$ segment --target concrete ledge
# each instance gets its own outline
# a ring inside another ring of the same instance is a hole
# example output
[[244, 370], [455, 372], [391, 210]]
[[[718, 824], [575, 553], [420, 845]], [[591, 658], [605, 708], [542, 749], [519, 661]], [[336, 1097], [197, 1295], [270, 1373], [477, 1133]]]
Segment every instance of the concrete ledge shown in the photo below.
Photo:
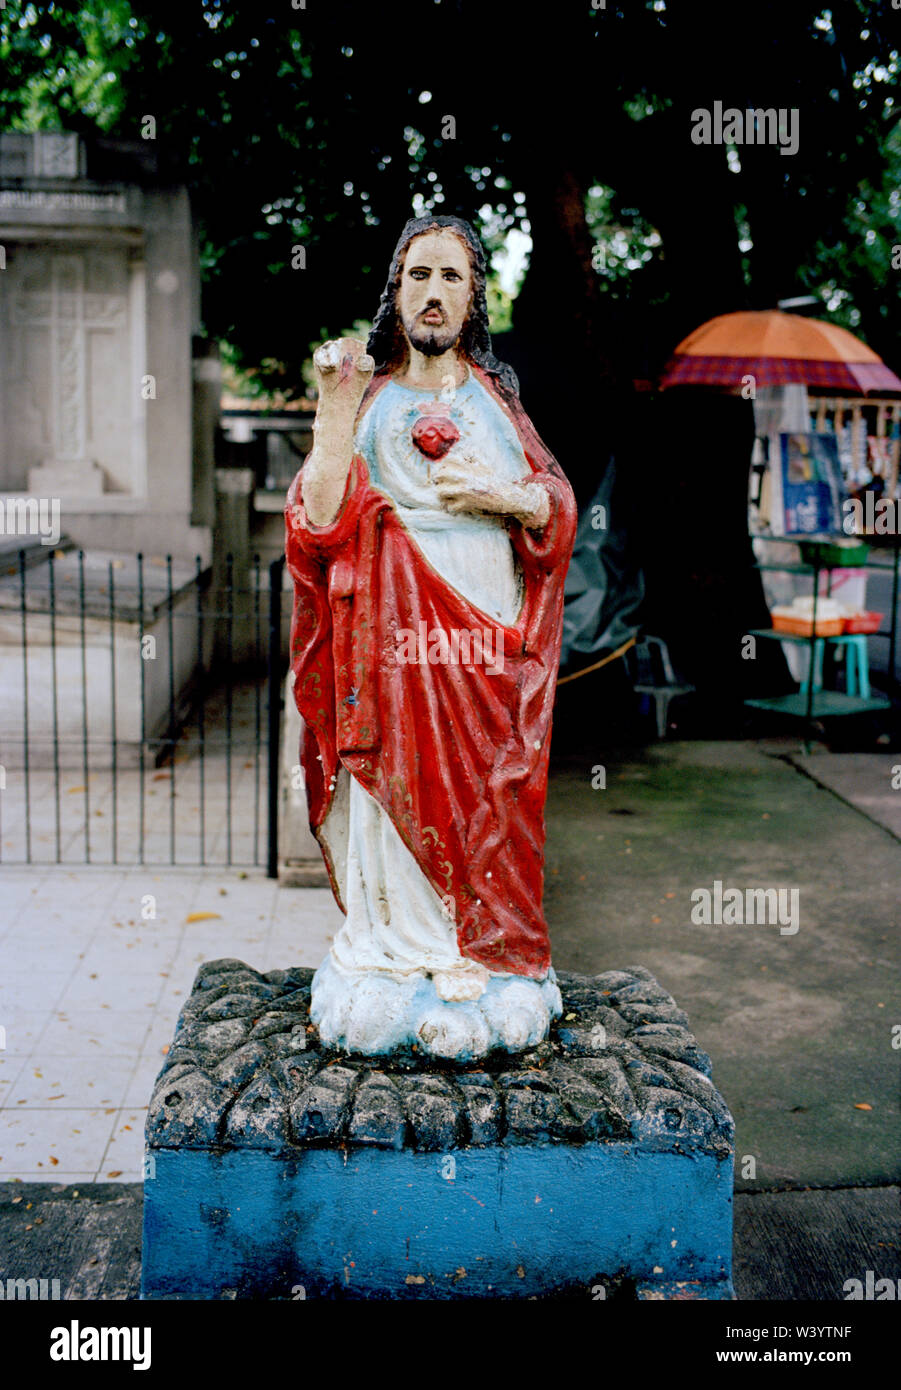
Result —
[[295, 769], [299, 767], [302, 720], [293, 695], [294, 672], [289, 668], [283, 688], [283, 713], [281, 742], [278, 881], [282, 887], [331, 887], [319, 844], [310, 828], [305, 786], [296, 784]]
[[732, 1119], [709, 1078], [710, 1064], [687, 1029], [685, 1016], [645, 969], [614, 971], [592, 978], [560, 974], [564, 1013], [548, 1041], [521, 1055], [497, 1054], [463, 1069], [408, 1053], [369, 1059], [324, 1051], [308, 1015], [310, 970], [256, 972], [237, 960], [202, 965], [150, 1103], [146, 1132], [143, 1296], [147, 1298], [296, 1297], [398, 1298], [523, 1297], [578, 1291], [589, 1297], [731, 1297]]
[[281, 887], [302, 888], [330, 888], [328, 875], [321, 857], [319, 862], [309, 860], [289, 861], [280, 859], [278, 867], [278, 882]]

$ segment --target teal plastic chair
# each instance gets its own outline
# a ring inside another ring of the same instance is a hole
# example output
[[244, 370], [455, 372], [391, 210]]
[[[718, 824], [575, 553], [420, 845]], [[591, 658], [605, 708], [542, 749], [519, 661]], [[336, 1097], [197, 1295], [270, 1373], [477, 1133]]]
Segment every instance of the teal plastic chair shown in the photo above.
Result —
[[871, 691], [869, 677], [867, 635], [863, 634], [847, 634], [835, 639], [836, 644], [845, 646], [846, 676], [846, 694], [857, 695], [864, 699], [869, 699]]
[[[833, 643], [845, 647], [845, 672], [846, 694], [869, 700], [871, 692], [869, 676], [867, 636], [862, 634], [847, 634], [828, 639]], [[816, 638], [814, 645], [813, 672], [813, 688], [815, 692], [822, 689], [825, 638]], [[807, 693], [809, 676], [800, 684], [800, 691]]]

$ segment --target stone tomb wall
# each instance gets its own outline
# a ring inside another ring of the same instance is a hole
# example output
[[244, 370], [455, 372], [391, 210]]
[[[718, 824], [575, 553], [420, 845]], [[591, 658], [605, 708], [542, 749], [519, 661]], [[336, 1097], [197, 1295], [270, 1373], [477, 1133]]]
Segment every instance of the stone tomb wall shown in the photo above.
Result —
[[40, 137], [1, 135], [0, 140], [0, 414], [0, 497], [26, 495], [59, 498], [66, 531], [80, 546], [210, 557], [210, 505], [195, 506], [197, 487], [208, 493], [211, 479], [194, 476], [192, 339], [200, 330], [196, 242], [187, 192], [148, 173], [146, 150], [117, 152], [121, 180], [90, 178], [92, 151], [74, 136], [58, 135], [49, 151]]
[[50, 248], [28, 242], [10, 248], [0, 299], [0, 331], [9, 348], [0, 362], [4, 408], [6, 427], [0, 436], [0, 483], [5, 491], [41, 492], [42, 468], [55, 468], [83, 491], [141, 494], [146, 490], [146, 460], [136, 447], [143, 439], [143, 401], [131, 388], [135, 377], [135, 350], [130, 329], [141, 313], [143, 275], [132, 271], [129, 247], [122, 245]]

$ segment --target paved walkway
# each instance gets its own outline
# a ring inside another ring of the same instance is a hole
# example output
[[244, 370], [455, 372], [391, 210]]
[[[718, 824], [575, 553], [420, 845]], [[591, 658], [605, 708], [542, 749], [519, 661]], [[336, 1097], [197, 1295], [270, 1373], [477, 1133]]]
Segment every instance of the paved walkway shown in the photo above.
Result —
[[797, 754], [792, 756], [791, 762], [820, 784], [901, 840], [901, 754], [831, 753], [821, 746], [815, 746], [809, 755]]
[[141, 1179], [144, 1123], [149, 1095], [198, 965], [206, 959], [236, 955], [264, 971], [291, 963], [318, 966], [342, 917], [328, 889], [284, 889], [258, 872], [247, 874], [236, 870], [120, 869], [102, 868], [1, 870], [2, 918], [0, 930], [0, 1029], [5, 1030], [5, 1046], [0, 1051], [0, 1179], [76, 1183], [95, 1180], [133, 1182]]
[[[892, 1047], [892, 1026], [901, 1023], [899, 903], [901, 849], [893, 835], [796, 769], [789, 760], [801, 751], [797, 740], [659, 743], [627, 755], [602, 749], [556, 764], [549, 787], [546, 907], [557, 965], [586, 973], [638, 964], [648, 967], [687, 1013], [698, 1040], [713, 1059], [715, 1081], [736, 1117], [737, 1190], [852, 1186], [899, 1181], [901, 1051]], [[718, 881], [727, 889], [781, 888], [798, 893], [799, 930], [791, 935], [767, 924], [699, 925], [692, 921], [692, 893]], [[857, 775], [855, 798], [882, 793], [893, 756], [852, 762]], [[594, 787], [596, 766], [606, 767], [606, 789]]]

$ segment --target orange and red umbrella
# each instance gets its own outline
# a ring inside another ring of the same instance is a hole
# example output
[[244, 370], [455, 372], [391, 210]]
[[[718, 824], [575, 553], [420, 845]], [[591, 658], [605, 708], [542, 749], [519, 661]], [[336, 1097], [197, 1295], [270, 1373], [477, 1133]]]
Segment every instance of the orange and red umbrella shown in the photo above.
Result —
[[661, 388], [687, 384], [705, 384], [740, 389], [744, 377], [753, 376], [757, 387], [797, 383], [816, 388], [855, 394], [901, 394], [901, 380], [870, 348], [848, 331], [829, 322], [775, 311], [743, 311], [717, 316], [698, 327], [678, 345], [663, 374]]

